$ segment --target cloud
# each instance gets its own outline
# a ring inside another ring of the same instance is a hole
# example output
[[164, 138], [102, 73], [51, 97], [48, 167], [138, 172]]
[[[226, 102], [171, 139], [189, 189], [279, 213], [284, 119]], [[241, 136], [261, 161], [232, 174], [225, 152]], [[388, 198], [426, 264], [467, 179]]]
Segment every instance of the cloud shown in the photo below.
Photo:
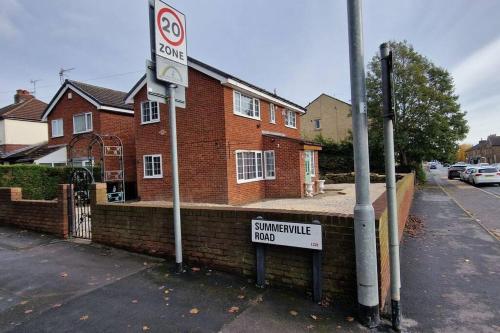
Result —
[[3, 0], [0, 9], [0, 39], [2, 38], [6, 39], [10, 39], [18, 35], [19, 31], [14, 22], [14, 17], [16, 17], [18, 13], [22, 12], [22, 6], [17, 1], [13, 0]]
[[454, 77], [457, 90], [460, 93], [468, 92], [481, 85], [490, 84], [500, 84], [500, 57], [498, 56], [500, 53], [500, 38], [497, 39], [477, 50], [456, 66], [452, 71]]

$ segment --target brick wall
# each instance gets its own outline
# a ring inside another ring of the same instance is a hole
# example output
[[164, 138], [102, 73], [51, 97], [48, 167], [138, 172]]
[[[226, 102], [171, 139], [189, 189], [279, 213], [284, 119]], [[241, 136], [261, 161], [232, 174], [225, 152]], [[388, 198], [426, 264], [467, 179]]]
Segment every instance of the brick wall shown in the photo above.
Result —
[[[320, 221], [324, 229], [323, 236], [323, 288], [326, 295], [349, 300], [354, 299], [356, 286], [353, 224], [352, 215], [307, 214], [296, 212], [285, 212], [237, 208], [222, 208], [193, 207], [181, 209], [183, 245], [183, 255], [186, 262], [203, 264], [215, 268], [254, 278], [255, 274], [255, 249], [251, 239], [251, 219], [261, 216], [269, 220], [309, 223], [316, 219]], [[98, 198], [93, 204], [92, 236], [94, 242], [122, 248], [138, 252], [163, 256], [174, 256], [174, 246], [172, 212], [172, 208], [134, 205], [110, 204], [105, 202], [102, 184], [96, 184], [97, 192], [93, 197]], [[273, 246], [268, 246], [266, 258], [266, 278], [270, 284], [294, 288], [305, 291], [311, 289], [311, 252], [307, 250]]]
[[69, 185], [59, 185], [57, 199], [52, 201], [38, 200], [22, 200], [22, 188], [0, 188], [0, 224], [7, 224], [17, 226], [21, 228], [33, 230], [41, 232], [54, 234], [65, 239], [68, 235], [68, 197], [70, 188]]
[[30, 145], [16, 144], [3, 144], [5, 145], [0, 145], [0, 154], [10, 153], [19, 149], [24, 148], [29, 146]]
[[[380, 302], [382, 309], [385, 304], [387, 299], [390, 299], [390, 260], [389, 253], [388, 220], [388, 215], [386, 197], [386, 192], [375, 201], [374, 205], [376, 216], [376, 227], [378, 267], [379, 291]], [[415, 188], [414, 189], [415, 175], [412, 173], [404, 176], [397, 184], [398, 219], [399, 225], [399, 238], [402, 239], [404, 229], [413, 199]]]

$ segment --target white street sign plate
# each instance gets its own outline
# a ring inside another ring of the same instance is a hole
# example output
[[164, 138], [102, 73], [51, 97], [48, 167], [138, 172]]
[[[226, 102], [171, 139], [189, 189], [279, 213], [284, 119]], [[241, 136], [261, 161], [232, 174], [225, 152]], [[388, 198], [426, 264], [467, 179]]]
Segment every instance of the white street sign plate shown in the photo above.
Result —
[[188, 70], [187, 66], [165, 58], [156, 56], [156, 76], [158, 80], [160, 80], [186, 87], [188, 86]]
[[[156, 101], [156, 102], [165, 104], [167, 99], [169, 98], [168, 93], [168, 89], [165, 83], [158, 80], [155, 75], [155, 66], [153, 62], [146, 60], [146, 81], [148, 96], [149, 101]], [[185, 92], [186, 88], [183, 86], [178, 86], [175, 90], [175, 95], [176, 107], [182, 108], [186, 108], [186, 103]]]
[[166, 58], [173, 61], [187, 66], [186, 26], [185, 15], [160, 0], [155, 0], [155, 44], [156, 55]]
[[252, 220], [252, 242], [286, 246], [320, 250], [322, 250], [322, 227], [318, 224], [308, 224], [283, 222], [260, 220]]

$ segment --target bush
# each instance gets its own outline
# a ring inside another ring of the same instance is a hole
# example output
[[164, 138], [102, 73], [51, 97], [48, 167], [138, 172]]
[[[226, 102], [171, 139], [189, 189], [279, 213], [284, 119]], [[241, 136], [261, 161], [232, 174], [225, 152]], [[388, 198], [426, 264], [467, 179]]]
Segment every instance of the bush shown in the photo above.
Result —
[[0, 187], [21, 187], [23, 190], [23, 199], [43, 200], [51, 200], [57, 198], [57, 190], [58, 184], [68, 183], [71, 172], [71, 167], [58, 167], [54, 168], [45, 166], [33, 165], [0, 165]]
[[416, 179], [419, 184], [424, 184], [426, 181], [426, 173], [423, 168], [421, 164], [418, 164], [415, 168], [415, 175]]

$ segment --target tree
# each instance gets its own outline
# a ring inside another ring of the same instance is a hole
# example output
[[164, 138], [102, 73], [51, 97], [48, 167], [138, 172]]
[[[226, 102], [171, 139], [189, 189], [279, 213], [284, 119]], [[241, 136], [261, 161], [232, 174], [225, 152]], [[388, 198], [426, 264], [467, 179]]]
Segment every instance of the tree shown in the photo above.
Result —
[[456, 153], [456, 158], [455, 156], [456, 161], [464, 161], [466, 160], [466, 156], [465, 152], [471, 148], [472, 148], [472, 146], [471, 144], [467, 144], [463, 143], [465, 144], [460, 144]]
[[[459, 141], [465, 138], [468, 131], [468, 126], [465, 117], [466, 112], [462, 111], [458, 102], [458, 96], [455, 94], [453, 80], [448, 71], [435, 65], [428, 59], [415, 51], [413, 47], [405, 41], [397, 42], [392, 41], [390, 45], [393, 52], [393, 92], [396, 117], [394, 125], [395, 129], [394, 137], [396, 157], [401, 165], [415, 165], [422, 161], [435, 159], [449, 162], [455, 159]], [[381, 73], [380, 57], [377, 53], [368, 64], [367, 84], [367, 94], [368, 114], [370, 121], [370, 130], [369, 134], [372, 165], [383, 163], [383, 129], [382, 106]]]

